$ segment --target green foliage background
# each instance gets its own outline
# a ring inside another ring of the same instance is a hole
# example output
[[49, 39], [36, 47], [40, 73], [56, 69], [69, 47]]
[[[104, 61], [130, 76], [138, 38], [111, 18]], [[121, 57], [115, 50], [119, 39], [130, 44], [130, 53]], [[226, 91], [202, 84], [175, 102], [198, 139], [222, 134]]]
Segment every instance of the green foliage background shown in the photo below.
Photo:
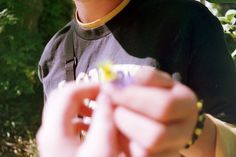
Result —
[[37, 76], [37, 65], [44, 46], [55, 32], [67, 23], [71, 18], [73, 8], [71, 0], [60, 0], [60, 2], [56, 0], [1, 0], [0, 3], [0, 143], [0, 156], [6, 157], [17, 156], [36, 156], [36, 148], [34, 140], [35, 134], [40, 122], [40, 116], [43, 105], [43, 96], [42, 88]]
[[[37, 151], [34, 138], [40, 122], [40, 118], [43, 105], [43, 96], [42, 88], [37, 76], [37, 65], [44, 46], [53, 34], [70, 20], [73, 14], [73, 6], [71, 0], [63, 0], [59, 1], [55, 0], [1, 0], [0, 5], [0, 157], [11, 157], [16, 156], [33, 157], [37, 156]], [[230, 52], [233, 52], [236, 48], [235, 39], [231, 36], [235, 30], [235, 20], [233, 23], [228, 21], [228, 24], [233, 27], [228, 30], [227, 40]], [[236, 8], [235, 4], [223, 4], [213, 6], [219, 11], [217, 15], [226, 18], [225, 13], [228, 9]], [[227, 25], [227, 20], [222, 22]]]

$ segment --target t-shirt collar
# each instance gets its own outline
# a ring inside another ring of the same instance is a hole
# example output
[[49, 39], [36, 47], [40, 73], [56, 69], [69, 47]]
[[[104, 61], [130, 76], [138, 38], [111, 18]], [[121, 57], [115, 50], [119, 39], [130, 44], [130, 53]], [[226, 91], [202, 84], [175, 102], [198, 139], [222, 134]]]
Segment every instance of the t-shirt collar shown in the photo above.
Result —
[[123, 0], [118, 6], [109, 13], [103, 17], [92, 22], [88, 23], [83, 23], [79, 20], [77, 12], [77, 10], [75, 14], [76, 21], [79, 25], [81, 28], [86, 29], [92, 29], [100, 27], [105, 24], [118, 14], [127, 6], [130, 1], [131, 0]]

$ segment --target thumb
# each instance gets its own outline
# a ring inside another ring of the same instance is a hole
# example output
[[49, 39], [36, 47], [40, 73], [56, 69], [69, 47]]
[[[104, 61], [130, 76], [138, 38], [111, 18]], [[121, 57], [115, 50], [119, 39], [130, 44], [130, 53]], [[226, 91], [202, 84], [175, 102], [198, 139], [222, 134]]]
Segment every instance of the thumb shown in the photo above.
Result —
[[82, 153], [80, 156], [92, 157], [97, 156], [101, 156], [105, 157], [116, 156], [117, 154], [117, 132], [113, 119], [113, 107], [108, 97], [104, 94], [100, 94], [97, 99], [97, 106], [94, 112], [92, 119], [92, 123], [89, 129], [86, 137], [85, 140], [80, 149]]

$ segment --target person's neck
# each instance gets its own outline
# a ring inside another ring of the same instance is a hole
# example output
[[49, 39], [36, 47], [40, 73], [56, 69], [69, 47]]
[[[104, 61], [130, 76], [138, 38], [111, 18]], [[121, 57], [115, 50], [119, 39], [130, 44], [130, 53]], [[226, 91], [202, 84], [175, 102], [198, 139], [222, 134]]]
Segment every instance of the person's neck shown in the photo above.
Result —
[[108, 14], [110, 12], [120, 4], [123, 0], [75, 0], [76, 5], [77, 9], [78, 16], [80, 21], [83, 23], [89, 23], [101, 18]]

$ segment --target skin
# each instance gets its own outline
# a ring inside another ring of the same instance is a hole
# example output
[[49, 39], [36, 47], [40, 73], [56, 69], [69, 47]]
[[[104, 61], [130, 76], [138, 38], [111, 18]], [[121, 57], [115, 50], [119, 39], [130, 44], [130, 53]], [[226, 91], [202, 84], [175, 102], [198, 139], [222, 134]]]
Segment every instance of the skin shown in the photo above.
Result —
[[[41, 157], [54, 156], [65, 157], [63, 156], [86, 157], [99, 156], [108, 157], [115, 156], [118, 152], [122, 152], [127, 156], [138, 156], [142, 157], [151, 156], [172, 157], [179, 156], [179, 152], [191, 137], [196, 121], [197, 114], [196, 101], [196, 96], [189, 88], [177, 82], [173, 81], [169, 75], [163, 72], [157, 71], [152, 68], [146, 68], [140, 70], [134, 78], [134, 84], [124, 88], [117, 88], [110, 84], [103, 85], [93, 84], [83, 84], [77, 85], [74, 83], [66, 84], [62, 89], [58, 89], [51, 94], [44, 109], [42, 121], [42, 125], [37, 136], [37, 140]], [[194, 145], [190, 149], [182, 151], [185, 156], [194, 157], [205, 156], [214, 157], [215, 131], [215, 127], [208, 118], [203, 133]], [[92, 116], [93, 120], [90, 127], [81, 121], [72, 124], [73, 119], [79, 114], [85, 116]], [[85, 98], [97, 101], [98, 106], [93, 112], [83, 104]], [[89, 129], [85, 141], [81, 141], [78, 137], [79, 131]]]
[[121, 0], [99, 0], [99, 4], [97, 0], [74, 0], [74, 1], [76, 5], [78, 16], [81, 22], [85, 23], [89, 23], [94, 21], [103, 17], [110, 12], [118, 5], [123, 1]]
[[[58, 89], [51, 94], [45, 107], [43, 114], [42, 125], [38, 133], [37, 138], [41, 157], [54, 156], [88, 157], [97, 156], [109, 157], [115, 155], [119, 152], [123, 152], [127, 156], [148, 156], [175, 157], [179, 156], [179, 152], [191, 137], [197, 118], [197, 109], [196, 107], [197, 99], [193, 91], [184, 85], [171, 79], [168, 74], [151, 68], [146, 68], [140, 70], [134, 78], [134, 84], [124, 88], [117, 88], [111, 84], [101, 85], [76, 85], [73, 83], [66, 85], [62, 90]], [[104, 16], [121, 2], [117, 0], [101, 0], [98, 4], [97, 0], [75, 0], [80, 20], [83, 22], [91, 22]], [[203, 133], [194, 145], [190, 149], [181, 151], [186, 157], [199, 157], [203, 156], [214, 157], [215, 147], [215, 138], [216, 130], [215, 126], [211, 120], [207, 118], [205, 123], [205, 127]], [[92, 116], [93, 120], [90, 127], [81, 121], [75, 124], [71, 122], [78, 114], [88, 116]], [[82, 103], [85, 98], [96, 100], [99, 104], [94, 113]], [[84, 141], [79, 140], [78, 133], [82, 130], [86, 130], [89, 128], [87, 136]]]
[[110, 96], [112, 103], [117, 105], [116, 109], [114, 112], [115, 122], [118, 129], [126, 138], [122, 144], [131, 156], [150, 156], [173, 157], [178, 156], [181, 149], [181, 153], [188, 157], [199, 157], [204, 156], [215, 157], [215, 140], [216, 128], [212, 121], [208, 118], [206, 118], [205, 126], [203, 133], [194, 145], [189, 150], [182, 150], [183, 146], [191, 139], [193, 129], [196, 123], [197, 111], [196, 104], [197, 100], [194, 92], [183, 84], [173, 81], [169, 75], [163, 72], [157, 71], [152, 68], [146, 68], [140, 70], [135, 77], [135, 84], [122, 89], [118, 89], [113, 86], [108, 86], [103, 90]]
[[[101, 94], [98, 97], [99, 90], [99, 86], [96, 84], [80, 84], [80, 87], [74, 83], [69, 83], [64, 86], [63, 89], [57, 89], [50, 95], [46, 105], [45, 105], [42, 118], [42, 124], [37, 134], [37, 141], [40, 157], [51, 157], [49, 156], [66, 157], [68, 156], [73, 157], [92, 157], [96, 156], [107, 157], [116, 156], [118, 148], [117, 143], [117, 131], [113, 122], [112, 118], [113, 109], [107, 97]], [[90, 117], [93, 111], [84, 105], [84, 99], [86, 98], [93, 100], [97, 99], [98, 106], [96, 110], [93, 114], [93, 122], [90, 127], [83, 121], [77, 118], [76, 123], [74, 119], [79, 115]], [[84, 141], [79, 138], [79, 133], [83, 130], [88, 130], [88, 135]]]

